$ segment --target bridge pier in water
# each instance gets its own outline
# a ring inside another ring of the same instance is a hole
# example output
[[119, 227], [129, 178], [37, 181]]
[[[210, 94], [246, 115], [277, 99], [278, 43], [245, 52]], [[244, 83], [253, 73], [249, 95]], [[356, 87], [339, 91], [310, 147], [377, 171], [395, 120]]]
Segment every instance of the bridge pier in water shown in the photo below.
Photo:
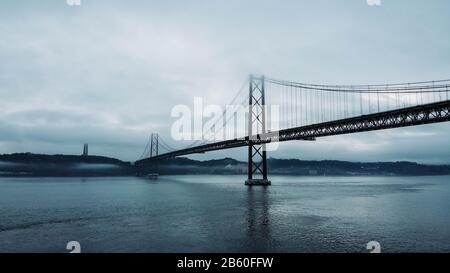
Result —
[[245, 185], [250, 186], [271, 186], [271, 181], [268, 180], [267, 173], [267, 157], [266, 144], [255, 144], [254, 138], [266, 133], [266, 115], [265, 92], [265, 81], [264, 76], [258, 77], [251, 75], [249, 82], [249, 109], [248, 132], [249, 139], [248, 142], [248, 178], [245, 182]]

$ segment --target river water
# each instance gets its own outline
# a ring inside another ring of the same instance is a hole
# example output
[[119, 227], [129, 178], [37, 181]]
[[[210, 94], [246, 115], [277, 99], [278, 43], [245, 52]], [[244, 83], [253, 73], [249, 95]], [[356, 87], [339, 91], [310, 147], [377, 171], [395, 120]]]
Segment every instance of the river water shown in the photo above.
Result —
[[164, 176], [155, 181], [132, 177], [72, 178], [0, 178], [0, 252], [68, 252], [65, 245], [70, 241], [79, 241], [83, 252], [367, 252], [366, 245], [370, 240], [381, 243], [382, 252], [450, 252], [450, 176], [424, 177], [298, 177], [270, 176], [273, 186], [266, 188], [248, 188], [243, 185], [245, 176]]

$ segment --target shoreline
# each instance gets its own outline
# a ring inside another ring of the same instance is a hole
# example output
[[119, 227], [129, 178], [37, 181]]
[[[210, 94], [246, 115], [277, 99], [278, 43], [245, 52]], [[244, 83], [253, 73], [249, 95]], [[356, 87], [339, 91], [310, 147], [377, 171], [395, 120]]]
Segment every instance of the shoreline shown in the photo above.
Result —
[[[80, 176], [75, 175], [71, 176], [65, 175], [67, 176], [55, 175], [54, 176], [48, 175], [37, 176], [35, 175], [0, 175], [0, 179], [3, 178], [106, 178], [111, 177], [109, 178], [131, 177], [140, 178], [144, 180], [152, 180], [145, 177], [136, 175], [102, 175]], [[278, 176], [291, 177], [310, 177], [314, 178], [323, 177], [401, 177], [403, 178], [408, 177], [437, 177], [450, 176], [450, 174], [440, 174], [432, 175], [428, 174], [424, 175], [365, 175], [304, 175], [282, 174], [273, 174], [270, 176], [280, 177]], [[160, 177], [175, 177], [198, 176], [227, 176], [231, 177], [233, 176], [246, 177], [246, 174], [205, 174], [178, 174], [160, 175]]]

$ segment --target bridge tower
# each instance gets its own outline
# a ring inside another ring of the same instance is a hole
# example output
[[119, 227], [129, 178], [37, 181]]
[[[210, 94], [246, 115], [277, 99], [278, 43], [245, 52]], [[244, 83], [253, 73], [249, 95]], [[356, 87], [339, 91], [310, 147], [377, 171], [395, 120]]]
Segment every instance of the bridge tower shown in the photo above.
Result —
[[83, 146], [83, 154], [81, 155], [86, 156], [88, 156], [89, 152], [88, 154], [88, 145], [86, 142]]
[[160, 136], [156, 133], [157, 134], [152, 133], [151, 136], [150, 149], [150, 153], [149, 157], [158, 156], [159, 137]]
[[[156, 133], [152, 133], [151, 135], [150, 148], [150, 153], [149, 157], [151, 158], [159, 155], [159, 135]], [[147, 176], [149, 179], [156, 180], [158, 177], [159, 168], [157, 160], [153, 160], [151, 166], [152, 173], [147, 174]]]
[[265, 81], [264, 76], [256, 77], [250, 74], [249, 87], [249, 99], [248, 132], [249, 139], [248, 142], [248, 178], [245, 183], [245, 185], [252, 186], [268, 186], [272, 184], [267, 178], [267, 159], [266, 144], [255, 144], [255, 140], [261, 135], [266, 133], [266, 114], [265, 91]]

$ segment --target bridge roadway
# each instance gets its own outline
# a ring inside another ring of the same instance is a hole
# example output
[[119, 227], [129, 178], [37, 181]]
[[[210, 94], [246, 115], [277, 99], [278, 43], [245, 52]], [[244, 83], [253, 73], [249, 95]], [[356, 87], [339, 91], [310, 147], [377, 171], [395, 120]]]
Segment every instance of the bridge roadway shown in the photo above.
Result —
[[255, 144], [259, 144], [290, 141], [295, 140], [307, 140], [312, 141], [319, 137], [331, 136], [396, 128], [427, 124], [450, 121], [450, 100], [405, 108], [338, 120], [282, 130], [254, 136], [250, 139], [248, 136], [244, 138], [222, 141], [175, 151], [159, 155], [154, 157], [141, 160], [135, 162], [136, 165], [141, 165], [151, 161], [180, 156], [234, 148], [248, 146], [250, 141]]

